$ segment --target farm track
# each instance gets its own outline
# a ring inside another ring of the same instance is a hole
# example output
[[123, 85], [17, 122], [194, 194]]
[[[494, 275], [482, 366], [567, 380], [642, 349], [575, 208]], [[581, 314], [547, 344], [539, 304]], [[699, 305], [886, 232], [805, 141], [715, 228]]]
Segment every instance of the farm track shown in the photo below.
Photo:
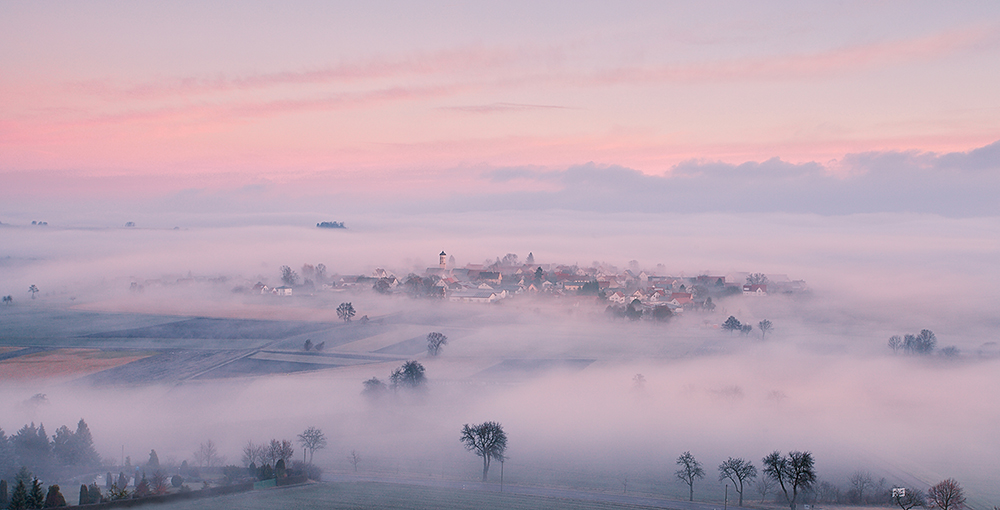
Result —
[[164, 383], [179, 382], [199, 376], [217, 368], [254, 354], [258, 349], [223, 350], [203, 351], [174, 349], [85, 377], [83, 381], [97, 385], [126, 385], [150, 383]]

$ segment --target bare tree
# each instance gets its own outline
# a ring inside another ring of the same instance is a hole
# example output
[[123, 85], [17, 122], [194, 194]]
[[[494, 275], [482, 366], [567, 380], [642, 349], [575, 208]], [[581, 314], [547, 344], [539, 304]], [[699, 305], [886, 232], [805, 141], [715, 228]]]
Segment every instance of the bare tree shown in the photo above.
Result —
[[314, 427], [310, 427], [303, 432], [304, 433], [298, 435], [298, 439], [303, 448], [303, 462], [305, 462], [305, 455], [308, 450], [309, 456], [309, 464], [312, 464], [313, 456], [316, 450], [324, 449], [327, 445], [327, 440], [321, 429]]
[[860, 505], [865, 503], [865, 493], [866, 489], [874, 488], [875, 482], [870, 472], [860, 470], [853, 473], [849, 479], [849, 483], [851, 484], [853, 494], [857, 496], [857, 501]]
[[903, 345], [903, 339], [898, 335], [892, 335], [888, 341], [888, 345], [895, 355], [902, 347]]
[[747, 276], [746, 280], [746, 284], [751, 285], [766, 285], [769, 281], [766, 275], [762, 273], [752, 273]]
[[796, 501], [799, 493], [808, 490], [816, 481], [814, 461], [810, 452], [791, 451], [787, 456], [782, 456], [780, 452], [776, 451], [763, 459], [763, 474], [777, 482], [782, 491], [791, 510], [795, 510]]
[[741, 458], [730, 458], [718, 466], [720, 482], [728, 478], [733, 484], [735, 489], [739, 495], [739, 506], [743, 507], [744, 484], [749, 482], [757, 477], [757, 469], [751, 462]]
[[767, 476], [763, 476], [758, 478], [754, 486], [756, 491], [761, 495], [761, 503], [765, 502], [767, 494], [769, 493], [774, 486], [774, 480], [773, 480]]
[[31, 299], [35, 299], [35, 294], [39, 292], [38, 288], [35, 284], [31, 284], [28, 291], [29, 292], [31, 293]]
[[262, 466], [266, 461], [266, 455], [264, 446], [260, 445], [255, 445], [252, 441], [248, 441], [242, 450], [242, 462], [245, 467], [249, 467], [252, 463], [257, 466]]
[[766, 319], [759, 321], [758, 326], [761, 332], [762, 340], [763, 340], [766, 334], [773, 328], [773, 323], [769, 320]]
[[949, 510], [963, 507], [966, 500], [964, 496], [964, 491], [960, 484], [953, 478], [949, 478], [935, 485], [929, 489], [927, 495], [929, 504], [941, 510]]
[[427, 335], [427, 347], [428, 353], [432, 356], [436, 356], [441, 353], [442, 346], [447, 344], [447, 337], [443, 334], [439, 332], [432, 332]]
[[675, 472], [675, 476], [689, 486], [689, 501], [693, 501], [693, 485], [696, 479], [704, 478], [704, 471], [701, 465], [689, 451], [687, 451], [677, 458], [676, 462], [681, 468]]
[[222, 457], [219, 456], [218, 451], [213, 441], [210, 439], [200, 445], [198, 450], [194, 454], [195, 463], [202, 467], [214, 467], [222, 462]]
[[346, 302], [340, 304], [336, 310], [339, 318], [345, 322], [350, 322], [356, 312], [351, 302]]
[[356, 450], [352, 450], [348, 456], [349, 462], [353, 465], [355, 473], [359, 472], [358, 471], [358, 466], [362, 460], [360, 455]]
[[286, 463], [290, 460], [294, 453], [294, 448], [290, 440], [280, 440], [272, 439], [266, 449], [267, 460], [272, 464], [277, 465], [277, 461], [282, 460]]
[[460, 440], [466, 449], [483, 458], [483, 468], [482, 481], [486, 483], [491, 460], [503, 461], [507, 445], [507, 436], [500, 423], [489, 421], [478, 425], [463, 424]]
[[900, 506], [901, 510], [910, 510], [915, 507], [922, 507], [926, 505], [926, 498], [922, 491], [910, 488], [901, 487], [892, 489], [892, 499], [895, 504]]

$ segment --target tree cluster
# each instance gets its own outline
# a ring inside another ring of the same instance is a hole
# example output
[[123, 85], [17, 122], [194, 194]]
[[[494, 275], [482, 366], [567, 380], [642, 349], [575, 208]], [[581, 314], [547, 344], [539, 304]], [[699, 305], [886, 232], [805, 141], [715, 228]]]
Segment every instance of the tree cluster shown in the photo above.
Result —
[[[932, 354], [936, 348], [937, 342], [936, 335], [930, 330], [924, 329], [918, 334], [893, 335], [889, 339], [887, 345], [894, 353], [903, 352], [907, 354], [922, 355]], [[958, 354], [958, 349], [954, 347], [948, 347], [940, 351], [944, 354], [953, 356]]]
[[58, 473], [91, 468], [100, 464], [101, 460], [94, 447], [90, 429], [82, 418], [78, 423], [75, 431], [65, 426], [60, 427], [50, 439], [42, 423], [37, 428], [33, 423], [25, 426], [9, 437], [0, 428], [0, 476], [10, 477], [19, 467], [23, 466], [48, 478]]
[[390, 375], [388, 385], [376, 377], [373, 377], [363, 382], [363, 386], [362, 395], [372, 400], [378, 400], [389, 393], [390, 388], [395, 394], [402, 390], [420, 390], [424, 388], [426, 384], [425, 368], [422, 364], [414, 360], [406, 362], [401, 366], [394, 370]]

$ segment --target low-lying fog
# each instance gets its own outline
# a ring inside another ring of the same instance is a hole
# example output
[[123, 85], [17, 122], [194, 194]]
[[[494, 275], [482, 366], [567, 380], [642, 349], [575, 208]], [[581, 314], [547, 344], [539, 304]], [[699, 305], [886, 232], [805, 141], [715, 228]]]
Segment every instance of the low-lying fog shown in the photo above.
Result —
[[[713, 314], [691, 313], [668, 324], [612, 322], [594, 308], [516, 298], [495, 306], [418, 301], [363, 292], [349, 296], [360, 313], [376, 317], [402, 312], [395, 321], [448, 333], [449, 342], [440, 358], [420, 357], [430, 382], [427, 392], [373, 403], [360, 396], [361, 382], [373, 375], [385, 380], [395, 364], [362, 365], [310, 373], [157, 386], [89, 388], [63, 382], [6, 381], [0, 394], [0, 427], [10, 434], [31, 420], [53, 429], [86, 418], [101, 455], [143, 461], [153, 447], [162, 461], [190, 459], [199, 443], [211, 438], [233, 464], [246, 440], [291, 439], [310, 425], [324, 429], [331, 443], [315, 457], [326, 470], [348, 470], [347, 453], [356, 449], [362, 456], [361, 470], [408, 475], [477, 478], [480, 459], [462, 450], [458, 437], [462, 423], [499, 420], [510, 435], [506, 480], [619, 490], [626, 475], [630, 490], [685, 496], [687, 490], [673, 475], [676, 457], [688, 449], [704, 464], [708, 477], [696, 484], [695, 498], [723, 498], [715, 467], [729, 456], [759, 460], [773, 450], [811, 450], [821, 478], [846, 488], [849, 473], [862, 468], [893, 483], [922, 487], [952, 476], [966, 486], [972, 506], [985, 509], [1000, 501], [996, 458], [1000, 452], [1000, 359], [997, 355], [1000, 287], [1000, 220], [895, 214], [830, 217], [798, 215], [685, 215], [512, 212], [358, 218], [344, 230], [317, 229], [312, 224], [227, 227], [64, 229], [51, 219], [46, 227], [0, 225], [0, 294], [13, 296], [16, 305], [0, 310], [2, 345], [18, 345], [18, 336], [71, 336], [87, 330], [46, 333], [53, 325], [24, 326], [24, 316], [40, 308], [176, 315], [337, 320], [332, 311], [307, 300], [257, 305], [229, 290], [246, 282], [278, 283], [280, 266], [325, 263], [329, 274], [365, 274], [380, 266], [401, 276], [435, 266], [441, 249], [454, 256], [459, 267], [512, 253], [544, 264], [605, 262], [624, 269], [632, 259], [649, 272], [674, 275], [721, 274], [747, 270], [804, 279], [812, 292], [792, 297], [725, 298]], [[595, 359], [583, 370], [550, 371], [511, 381], [474, 377], [502, 359]], [[888, 337], [926, 329], [936, 332], [939, 347], [957, 346], [958, 357], [893, 355], [886, 345]], [[711, 329], [730, 314], [752, 324], [766, 317], [776, 325], [766, 340]], [[226, 283], [150, 288], [138, 296], [128, 290], [132, 281], [190, 277], [227, 277]], [[47, 393], [48, 405], [22, 404], [33, 393]], [[31, 284], [41, 289], [36, 301], [26, 292]]]

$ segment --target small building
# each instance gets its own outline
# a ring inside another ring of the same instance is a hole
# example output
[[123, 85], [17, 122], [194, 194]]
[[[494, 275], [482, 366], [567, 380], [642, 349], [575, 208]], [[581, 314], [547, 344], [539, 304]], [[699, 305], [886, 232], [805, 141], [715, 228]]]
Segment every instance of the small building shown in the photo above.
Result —
[[767, 295], [767, 284], [744, 284], [743, 287], [743, 295], [763, 296]]
[[286, 286], [281, 286], [273, 289], [273, 294], [280, 296], [291, 296], [293, 291], [292, 287]]

